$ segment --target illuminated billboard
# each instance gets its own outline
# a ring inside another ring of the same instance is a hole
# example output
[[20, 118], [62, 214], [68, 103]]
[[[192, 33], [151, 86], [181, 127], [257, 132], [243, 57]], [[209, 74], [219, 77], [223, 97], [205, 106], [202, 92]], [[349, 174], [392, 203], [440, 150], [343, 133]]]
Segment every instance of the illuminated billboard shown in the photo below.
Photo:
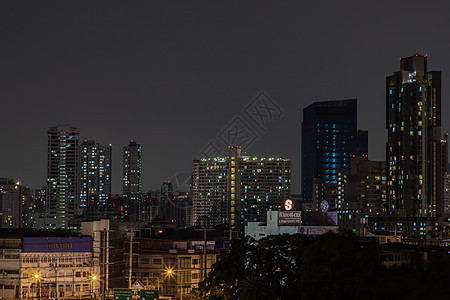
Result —
[[278, 226], [296, 226], [301, 225], [301, 211], [279, 211], [278, 214]]
[[23, 250], [25, 252], [93, 252], [93, 241], [91, 237], [24, 237]]

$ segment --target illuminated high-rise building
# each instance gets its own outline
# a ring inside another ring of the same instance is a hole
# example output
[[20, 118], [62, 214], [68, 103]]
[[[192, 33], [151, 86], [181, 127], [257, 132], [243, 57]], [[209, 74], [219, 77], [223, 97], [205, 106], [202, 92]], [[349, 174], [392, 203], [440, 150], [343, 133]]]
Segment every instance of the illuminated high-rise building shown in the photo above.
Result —
[[142, 170], [141, 155], [141, 145], [136, 143], [135, 141], [131, 140], [129, 144], [123, 148], [123, 195], [127, 200], [127, 206], [133, 217], [134, 220], [139, 220], [139, 218], [141, 207], [141, 174]]
[[97, 207], [104, 206], [110, 197], [111, 193], [111, 145], [107, 146], [101, 145], [92, 140], [85, 140], [80, 147], [80, 206]]
[[48, 153], [47, 176], [46, 205], [45, 228], [52, 229], [60, 228], [63, 229], [76, 229], [78, 225], [75, 218], [79, 205], [78, 191], [79, 169], [79, 155], [78, 142], [79, 132], [77, 128], [65, 125], [50, 127], [48, 131]]
[[316, 102], [303, 109], [302, 136], [302, 188], [303, 200], [312, 201], [313, 197], [313, 185], [314, 179], [323, 179], [323, 184], [336, 184], [338, 177], [339, 169], [348, 170], [351, 156], [368, 156], [368, 132], [357, 129], [357, 99], [351, 99], [349, 100], [343, 100]]
[[441, 73], [437, 71], [427, 71], [427, 56], [417, 55], [400, 59], [400, 70], [391, 75], [386, 77], [386, 127], [388, 131], [388, 139], [386, 152], [388, 195], [388, 211], [397, 216], [406, 217], [439, 217], [442, 213], [442, 159], [441, 122]]
[[289, 159], [279, 158], [261, 158], [245, 156], [241, 156], [241, 149], [237, 147], [230, 147], [228, 157], [204, 158], [193, 162], [193, 224], [210, 227], [224, 223], [230, 224], [233, 230], [242, 230], [244, 225], [248, 222], [265, 222], [267, 210], [278, 210], [286, 199], [290, 198], [291, 176], [291, 163]]

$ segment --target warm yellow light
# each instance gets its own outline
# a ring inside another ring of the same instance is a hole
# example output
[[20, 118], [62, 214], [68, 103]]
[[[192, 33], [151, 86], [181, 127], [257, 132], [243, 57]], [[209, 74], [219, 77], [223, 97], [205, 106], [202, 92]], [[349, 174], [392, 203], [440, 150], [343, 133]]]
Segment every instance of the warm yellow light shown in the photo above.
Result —
[[34, 274], [34, 278], [37, 279], [39, 279], [40, 275], [39, 277], [39, 274]]
[[173, 272], [170, 270], [168, 270], [167, 273], [170, 274]]
[[92, 276], [92, 280], [97, 280], [97, 276], [93, 275], [95, 276]]

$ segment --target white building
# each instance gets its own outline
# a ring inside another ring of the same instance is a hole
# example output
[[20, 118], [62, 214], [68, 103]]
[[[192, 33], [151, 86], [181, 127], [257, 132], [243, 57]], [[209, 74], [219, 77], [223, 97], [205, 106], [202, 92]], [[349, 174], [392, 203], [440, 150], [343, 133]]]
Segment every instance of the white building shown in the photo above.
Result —
[[94, 292], [98, 295], [103, 295], [108, 293], [109, 287], [109, 275], [110, 239], [110, 220], [104, 219], [98, 221], [82, 222], [81, 225], [81, 231], [82, 235], [87, 235], [93, 237], [93, 272], [97, 277], [99, 284], [95, 287], [99, 288]]
[[338, 232], [338, 226], [303, 226], [301, 223], [301, 211], [267, 211], [267, 223], [263, 224], [259, 222], [250, 222], [245, 227], [245, 235], [250, 236], [257, 240], [258, 240], [270, 235], [289, 234], [320, 235], [330, 231], [333, 232]]

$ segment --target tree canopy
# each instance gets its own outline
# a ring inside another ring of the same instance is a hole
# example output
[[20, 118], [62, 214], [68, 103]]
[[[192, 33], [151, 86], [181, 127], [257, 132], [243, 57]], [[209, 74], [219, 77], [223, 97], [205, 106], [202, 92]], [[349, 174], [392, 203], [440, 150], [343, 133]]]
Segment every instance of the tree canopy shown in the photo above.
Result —
[[329, 233], [318, 237], [312, 237], [301, 235], [275, 235], [257, 241], [249, 237], [239, 240], [233, 240], [230, 248], [213, 267], [206, 280], [200, 284], [199, 297], [205, 299], [336, 299], [432, 299], [449, 295], [450, 289], [446, 281], [450, 280], [450, 261], [448, 255], [434, 255], [425, 263], [418, 254], [411, 264], [390, 268], [385, 268], [380, 259], [380, 249], [377, 243], [361, 243], [358, 237], [350, 232], [336, 234]]

